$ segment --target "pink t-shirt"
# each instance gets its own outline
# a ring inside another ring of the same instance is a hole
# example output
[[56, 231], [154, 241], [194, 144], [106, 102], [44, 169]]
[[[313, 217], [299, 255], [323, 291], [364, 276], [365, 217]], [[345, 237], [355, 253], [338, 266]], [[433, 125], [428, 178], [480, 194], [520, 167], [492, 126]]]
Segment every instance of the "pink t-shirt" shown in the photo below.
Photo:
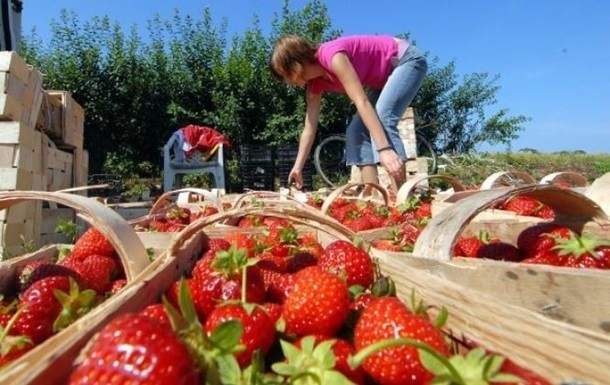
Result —
[[385, 35], [357, 35], [343, 37], [322, 44], [318, 47], [317, 54], [318, 61], [325, 70], [329, 79], [319, 78], [311, 80], [307, 86], [309, 91], [316, 93], [327, 91], [344, 93], [344, 89], [332, 70], [332, 58], [338, 52], [345, 52], [352, 64], [362, 84], [374, 89], [382, 89], [391, 71], [393, 57], [397, 56], [398, 46], [394, 37]]

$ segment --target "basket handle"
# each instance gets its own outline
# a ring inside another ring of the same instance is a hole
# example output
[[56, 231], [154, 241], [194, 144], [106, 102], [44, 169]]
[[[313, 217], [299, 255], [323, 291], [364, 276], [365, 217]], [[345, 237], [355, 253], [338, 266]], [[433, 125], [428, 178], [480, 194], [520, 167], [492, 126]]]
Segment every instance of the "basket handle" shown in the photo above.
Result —
[[199, 195], [212, 202], [215, 207], [220, 211], [222, 211], [222, 206], [219, 201], [218, 197], [208, 190], [203, 189], [199, 188], [183, 188], [166, 192], [157, 198], [150, 210], [148, 215], [154, 215], [158, 213], [163, 209], [167, 207], [170, 196], [185, 194], [183, 193]]
[[22, 202], [36, 200], [52, 202], [75, 209], [78, 215], [102, 233], [114, 247], [122, 261], [128, 283], [130, 282], [144, 270], [150, 263], [146, 249], [141, 240], [129, 223], [119, 214], [110, 208], [99, 202], [90, 198], [65, 192], [31, 191], [9, 191], [0, 193], [0, 210], [5, 209]]
[[451, 260], [453, 247], [459, 235], [476, 215], [486, 209], [517, 195], [526, 194], [552, 207], [555, 211], [557, 220], [573, 219], [580, 219], [584, 221], [595, 220], [607, 220], [607, 216], [596, 203], [582, 194], [569, 189], [565, 189], [552, 185], [529, 185], [515, 188], [497, 188], [481, 191], [476, 194], [466, 197], [432, 217], [416, 241], [413, 252], [413, 257], [441, 260]]
[[[330, 206], [331, 206], [332, 202], [339, 198], [345, 192], [351, 189], [362, 186], [364, 187], [364, 191], [369, 188], [376, 190], [380, 193], [383, 200], [384, 205], [388, 206], [390, 202], [389, 194], [388, 190], [379, 184], [373, 183], [358, 182], [356, 183], [348, 183], [341, 186], [332, 191], [327, 197], [324, 202], [320, 210], [322, 214], [326, 215]], [[364, 200], [369, 199], [375, 199], [375, 196], [368, 197], [364, 197], [360, 196], [360, 198]]]
[[545, 176], [540, 180], [540, 184], [546, 184], [561, 180], [568, 182], [571, 186], [576, 187], [584, 187], [588, 185], [586, 178], [581, 174], [574, 172], [555, 172]]
[[491, 175], [484, 180], [480, 187], [481, 190], [485, 190], [493, 188], [503, 187], [510, 186], [520, 186], [524, 184], [536, 184], [535, 179], [530, 175], [524, 172], [514, 171], [500, 171], [502, 172], [497, 172]]
[[288, 202], [293, 202], [299, 205], [305, 205], [305, 201], [304, 203], [291, 194], [290, 192], [286, 193], [270, 191], [248, 191], [248, 192], [241, 194], [234, 199], [232, 203], [232, 208], [241, 208], [246, 207], [249, 202], [251, 202], [251, 199], [256, 199], [262, 202], [266, 202], [272, 200], [274, 204]]
[[464, 191], [465, 189], [463, 185], [455, 178], [447, 175], [419, 175], [421, 176], [416, 176], [407, 180], [407, 182], [401, 186], [397, 193], [396, 198], [396, 203], [397, 205], [405, 202], [412, 193], [417, 185], [424, 181], [434, 179], [439, 179], [447, 182], [451, 185], [455, 192]]

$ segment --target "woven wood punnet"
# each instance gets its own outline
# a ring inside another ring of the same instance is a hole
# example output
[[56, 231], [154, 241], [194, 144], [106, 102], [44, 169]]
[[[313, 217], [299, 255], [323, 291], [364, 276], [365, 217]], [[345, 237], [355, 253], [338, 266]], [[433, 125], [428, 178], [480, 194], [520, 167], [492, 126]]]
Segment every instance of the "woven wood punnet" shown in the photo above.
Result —
[[566, 224], [576, 230], [587, 229], [610, 239], [610, 224], [605, 213], [593, 202], [578, 192], [549, 185], [533, 185], [512, 189], [490, 189], [464, 199], [433, 217], [419, 237], [412, 254], [404, 259], [404, 263], [461, 285], [490, 294], [497, 300], [527, 309], [542, 315], [583, 329], [584, 334], [591, 332], [607, 335], [610, 328], [610, 312], [605, 304], [610, 303], [610, 271], [593, 269], [560, 267], [468, 258], [452, 258], [453, 248], [459, 235], [473, 235], [484, 229], [493, 236], [515, 244], [519, 233], [526, 228], [543, 221], [537, 218], [530, 221], [505, 219], [487, 220], [474, 220], [480, 212], [500, 201], [519, 194], [527, 194], [551, 206], [557, 214], [555, 222]]
[[[133, 229], [119, 214], [97, 201], [83, 196], [60, 192], [21, 191], [0, 192], [0, 209], [6, 209], [21, 202], [41, 200], [73, 208], [84, 220], [97, 229], [111, 242], [121, 259], [128, 283], [123, 290], [128, 291], [131, 284], [151, 265], [146, 249]], [[4, 384], [52, 383], [53, 376], [48, 374], [60, 370], [61, 366], [50, 367], [44, 363], [56, 360], [60, 361], [78, 349], [78, 344], [87, 342], [88, 336], [108, 321], [119, 302], [118, 294], [111, 297], [71, 325], [7, 366], [0, 371], [0, 383]], [[34, 253], [2, 262], [0, 266], [0, 281], [4, 291], [15, 278], [19, 267], [35, 260], [51, 260], [59, 254], [58, 245], [49, 245]], [[29, 378], [38, 378], [37, 382], [31, 382]]]

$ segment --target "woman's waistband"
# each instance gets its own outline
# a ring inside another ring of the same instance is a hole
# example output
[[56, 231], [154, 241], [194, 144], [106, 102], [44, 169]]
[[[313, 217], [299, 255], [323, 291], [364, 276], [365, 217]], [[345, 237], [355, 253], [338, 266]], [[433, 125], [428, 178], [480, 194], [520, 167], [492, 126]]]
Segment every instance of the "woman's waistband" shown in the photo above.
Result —
[[396, 67], [410, 46], [409, 42], [407, 40], [403, 39], [395, 39], [397, 44], [397, 51], [396, 55], [392, 57], [391, 61], [392, 67]]

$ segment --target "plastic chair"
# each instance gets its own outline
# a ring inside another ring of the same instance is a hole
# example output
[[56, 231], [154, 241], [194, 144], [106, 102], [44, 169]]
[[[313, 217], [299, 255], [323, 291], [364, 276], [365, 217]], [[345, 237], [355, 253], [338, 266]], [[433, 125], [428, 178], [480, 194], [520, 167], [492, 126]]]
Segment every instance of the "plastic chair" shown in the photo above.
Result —
[[224, 192], [226, 187], [225, 184], [224, 159], [224, 148], [222, 143], [211, 157], [204, 161], [202, 152], [195, 152], [191, 156], [187, 157], [182, 147], [184, 140], [182, 132], [178, 130], [174, 132], [168, 141], [164, 146], [163, 151], [164, 165], [163, 184], [164, 192], [171, 191], [182, 187], [182, 179], [185, 174], [190, 174], [209, 173], [213, 175], [216, 188]]

